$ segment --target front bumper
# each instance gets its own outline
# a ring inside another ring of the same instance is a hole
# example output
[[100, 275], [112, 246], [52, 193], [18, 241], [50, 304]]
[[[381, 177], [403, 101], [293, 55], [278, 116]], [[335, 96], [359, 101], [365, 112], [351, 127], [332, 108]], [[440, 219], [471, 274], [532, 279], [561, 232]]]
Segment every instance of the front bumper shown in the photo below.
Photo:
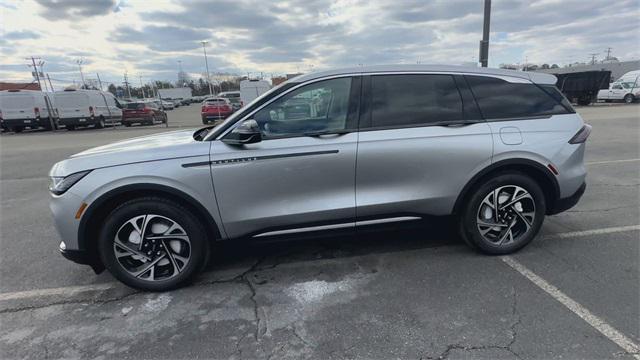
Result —
[[585, 192], [586, 190], [586, 182], [583, 182], [582, 184], [574, 194], [568, 197], [559, 199], [553, 205], [548, 213], [550, 215], [558, 214], [567, 210], [571, 208], [577, 204]]
[[97, 274], [101, 273], [104, 269], [104, 265], [97, 259], [95, 255], [90, 254], [84, 250], [70, 250], [66, 249], [65, 241], [61, 242], [59, 247], [59, 251], [63, 257], [73, 262], [84, 265], [89, 265], [94, 271]]

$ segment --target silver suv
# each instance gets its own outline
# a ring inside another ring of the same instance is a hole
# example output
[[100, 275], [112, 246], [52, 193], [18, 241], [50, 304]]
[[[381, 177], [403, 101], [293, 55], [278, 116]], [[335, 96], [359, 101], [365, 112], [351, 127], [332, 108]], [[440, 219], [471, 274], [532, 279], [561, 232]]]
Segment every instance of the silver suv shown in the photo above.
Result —
[[462, 67], [417, 65], [361, 67], [302, 75], [273, 89], [229, 117], [221, 126], [136, 138], [84, 151], [56, 164], [50, 171], [53, 215], [61, 236], [60, 251], [68, 259], [92, 266], [97, 273], [106, 267], [116, 278], [133, 287], [149, 290], [168, 290], [191, 280], [206, 265], [214, 240], [303, 235], [341, 231], [354, 232], [362, 228], [411, 222], [435, 216], [453, 215], [458, 220], [460, 236], [472, 247], [487, 254], [507, 254], [522, 248], [536, 236], [546, 215], [558, 213], [575, 205], [585, 190], [584, 149], [590, 129], [555, 87], [555, 77], [548, 74]]

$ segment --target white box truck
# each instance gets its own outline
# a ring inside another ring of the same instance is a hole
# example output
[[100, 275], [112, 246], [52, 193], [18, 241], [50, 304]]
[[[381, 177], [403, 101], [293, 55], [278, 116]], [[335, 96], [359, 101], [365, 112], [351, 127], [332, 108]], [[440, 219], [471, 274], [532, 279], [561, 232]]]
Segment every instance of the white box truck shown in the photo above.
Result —
[[176, 107], [182, 105], [182, 100], [192, 99], [192, 89], [188, 87], [181, 87], [183, 88], [178, 88], [158, 89], [158, 94], [161, 100], [169, 101], [173, 102]]
[[268, 91], [271, 87], [268, 81], [262, 80], [242, 80], [240, 83], [240, 97], [242, 104], [242, 106], [246, 105], [264, 93]]

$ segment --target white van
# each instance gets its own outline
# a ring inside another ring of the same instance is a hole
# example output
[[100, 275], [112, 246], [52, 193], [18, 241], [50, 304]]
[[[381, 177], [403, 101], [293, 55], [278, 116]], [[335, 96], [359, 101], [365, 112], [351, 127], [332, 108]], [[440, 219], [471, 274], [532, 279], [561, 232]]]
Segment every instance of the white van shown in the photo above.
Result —
[[640, 98], [640, 70], [637, 70], [626, 73], [613, 83], [611, 83], [609, 89], [600, 90], [598, 93], [598, 100], [602, 100], [606, 102], [617, 100], [622, 100], [627, 103], [631, 103]]
[[[40, 127], [51, 128], [51, 121], [49, 117], [49, 108], [47, 104], [51, 103], [45, 92], [32, 90], [6, 90], [0, 92], [0, 119], [3, 128], [17, 133], [22, 131], [26, 127], [33, 129]], [[55, 118], [54, 110], [52, 105], [51, 110], [51, 116]]]
[[54, 102], [59, 118], [59, 124], [65, 126], [68, 130], [72, 130], [79, 126], [93, 125], [97, 128], [102, 128], [108, 124], [114, 125], [122, 120], [122, 106], [111, 93], [97, 90], [84, 90], [66, 89], [66, 90], [54, 92]]
[[247, 104], [266, 92], [271, 88], [270, 84], [266, 81], [262, 80], [242, 80], [240, 83], [240, 98], [243, 104]]

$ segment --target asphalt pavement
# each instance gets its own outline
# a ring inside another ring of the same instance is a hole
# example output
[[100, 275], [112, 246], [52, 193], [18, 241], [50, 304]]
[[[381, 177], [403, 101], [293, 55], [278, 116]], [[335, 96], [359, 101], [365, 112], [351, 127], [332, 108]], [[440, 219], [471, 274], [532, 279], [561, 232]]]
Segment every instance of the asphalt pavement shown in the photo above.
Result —
[[546, 218], [540, 237], [522, 251], [507, 257], [482, 256], [466, 248], [446, 223], [422, 229], [383, 232], [359, 236], [273, 243], [231, 243], [218, 246], [212, 266], [190, 287], [166, 293], [139, 293], [116, 282], [107, 272], [96, 276], [89, 268], [66, 261], [56, 252], [59, 241], [48, 210], [47, 172], [55, 162], [84, 149], [135, 136], [201, 125], [196, 104], [169, 112], [169, 130], [164, 125], [49, 132], [33, 131], [0, 136], [0, 358], [81, 358], [350, 359], [445, 359], [639, 359], [640, 323], [640, 105], [611, 104], [576, 108], [594, 129], [587, 146], [588, 189], [580, 203], [570, 211]]

